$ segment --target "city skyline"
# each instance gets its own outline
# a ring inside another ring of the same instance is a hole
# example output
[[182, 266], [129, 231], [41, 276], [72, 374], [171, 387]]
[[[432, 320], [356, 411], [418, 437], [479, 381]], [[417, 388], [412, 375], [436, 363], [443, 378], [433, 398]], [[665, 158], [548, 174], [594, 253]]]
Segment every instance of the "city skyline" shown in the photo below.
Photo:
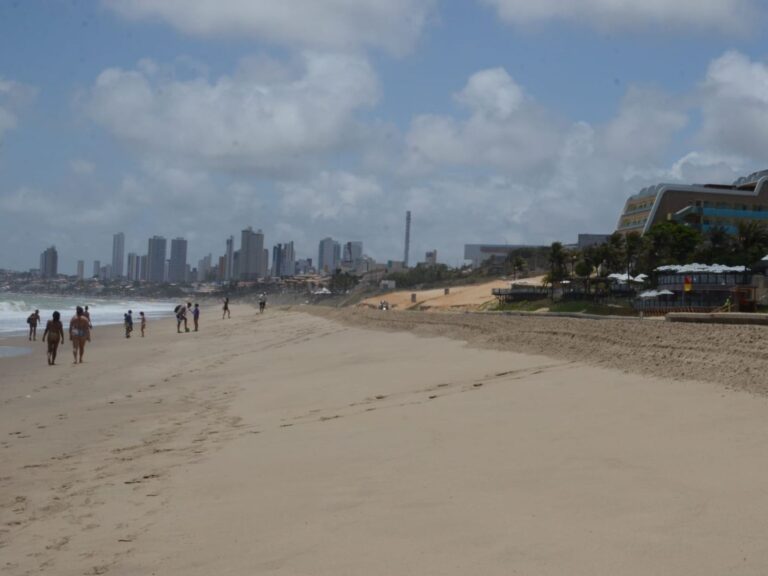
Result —
[[768, 98], [761, 87], [768, 82], [768, 42], [760, 32], [768, 17], [768, 6], [756, 0], [726, 0], [637, 3], [600, 0], [547, 0], [543, 9], [521, 0], [402, 0], [394, 3], [285, 0], [280, 11], [267, 1], [189, 0], [182, 5], [156, 0], [104, 0], [97, 2], [8, 2], [0, 19], [0, 229], [4, 230], [0, 268], [29, 269], [47, 246], [56, 245], [62, 270], [74, 271], [78, 259], [124, 269], [109, 253], [110, 237], [125, 233], [124, 253], [144, 254], [146, 238], [156, 234], [189, 241], [188, 263], [220, 252], [222, 240], [252, 224], [273, 243], [293, 241], [298, 258], [313, 257], [320, 238], [362, 239], [369, 255], [380, 261], [403, 259], [403, 212], [414, 211], [410, 257], [436, 248], [443, 263], [458, 264], [464, 243], [546, 244], [573, 240], [580, 233], [611, 233], [627, 197], [657, 183], [732, 182], [737, 176], [768, 168]]

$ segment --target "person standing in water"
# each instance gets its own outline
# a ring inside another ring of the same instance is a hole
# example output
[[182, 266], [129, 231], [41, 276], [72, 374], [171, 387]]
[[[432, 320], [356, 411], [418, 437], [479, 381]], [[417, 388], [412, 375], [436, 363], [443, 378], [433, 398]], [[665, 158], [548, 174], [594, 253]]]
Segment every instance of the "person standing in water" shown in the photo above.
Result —
[[40, 323], [41, 319], [39, 313], [37, 309], [28, 317], [27, 322], [29, 325], [29, 341], [36, 340], [36, 331], [38, 323]]
[[146, 323], [146, 319], [145, 315], [143, 311], [140, 311], [140, 321], [141, 337], [143, 338], [145, 335]]
[[230, 318], [231, 314], [229, 306], [229, 298], [225, 297], [223, 301], [223, 310], [222, 319], [226, 318], [224, 317]]
[[60, 320], [60, 313], [57, 311], [53, 311], [52, 319], [47, 322], [45, 330], [42, 337], [42, 341], [47, 341], [47, 356], [49, 365], [54, 365], [57, 355], [57, 350], [59, 345], [64, 339], [63, 325]]
[[71, 319], [69, 327], [69, 335], [73, 345], [74, 364], [78, 364], [78, 353], [79, 355], [79, 363], [83, 363], [83, 358], [85, 345], [90, 337], [90, 323], [85, 315], [82, 307], [78, 306], [76, 309], [76, 314]]
[[198, 303], [195, 303], [194, 308], [192, 312], [194, 325], [194, 331], [197, 332], [199, 327], [199, 321], [200, 311]]

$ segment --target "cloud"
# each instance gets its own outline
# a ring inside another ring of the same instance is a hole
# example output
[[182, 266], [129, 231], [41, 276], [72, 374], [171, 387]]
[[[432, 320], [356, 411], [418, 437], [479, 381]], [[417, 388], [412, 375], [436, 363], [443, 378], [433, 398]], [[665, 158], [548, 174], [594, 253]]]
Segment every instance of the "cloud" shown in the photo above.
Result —
[[73, 173], [77, 175], [91, 175], [95, 172], [95, 168], [96, 168], [94, 163], [83, 159], [75, 159], [70, 162], [70, 167]]
[[141, 153], [174, 159], [176, 163], [191, 162], [197, 167], [233, 171], [268, 172], [291, 171], [317, 157], [322, 157], [349, 146], [358, 132], [355, 116], [361, 110], [375, 104], [378, 96], [377, 79], [368, 62], [362, 58], [338, 54], [323, 54], [310, 52], [302, 55], [295, 66], [281, 66], [273, 61], [269, 67], [246, 65], [231, 76], [223, 76], [211, 81], [201, 76], [188, 80], [179, 80], [171, 76], [156, 73], [158, 67], [144, 62], [135, 70], [107, 69], [99, 75], [83, 103], [88, 114], [117, 138]]
[[631, 29], [642, 27], [656, 31], [660, 28], [690, 29], [734, 33], [751, 29], [764, 11], [757, 0], [649, 0], [637, 1], [615, 0], [480, 0], [480, 2], [495, 8], [503, 21], [516, 26], [524, 26], [532, 23], [557, 20], [581, 22], [601, 28], [616, 27]]
[[341, 50], [369, 47], [386, 50], [398, 54], [409, 51], [418, 38], [435, 4], [435, 0], [228, 0], [105, 0], [106, 4], [122, 16], [132, 19], [158, 19], [166, 22], [186, 34], [205, 37], [224, 37], [237, 36], [289, 46]]
[[681, 104], [668, 95], [658, 90], [646, 89], [630, 86], [622, 101], [618, 114], [604, 127], [602, 135], [602, 146], [607, 160], [616, 158], [625, 163], [642, 164], [661, 161], [667, 151], [666, 146], [672, 139], [675, 134], [685, 128], [688, 122], [688, 117]]
[[563, 123], [557, 114], [538, 105], [533, 99], [526, 97], [523, 90], [503, 68], [478, 71], [469, 78], [464, 88], [453, 97], [469, 112], [469, 116], [463, 119], [455, 116], [426, 114], [415, 117], [406, 136], [407, 158], [405, 169], [407, 173], [427, 172], [440, 167], [491, 167], [506, 172], [525, 170], [535, 171], [543, 169], [553, 161]]
[[702, 121], [697, 140], [702, 147], [724, 154], [740, 156], [764, 163], [768, 161], [768, 65], [764, 62], [754, 61], [739, 52], [729, 51], [710, 63], [701, 88], [700, 101]]
[[4, 134], [14, 129], [18, 126], [18, 115], [25, 107], [29, 105], [36, 95], [36, 89], [31, 86], [0, 77], [0, 144], [2, 143]]

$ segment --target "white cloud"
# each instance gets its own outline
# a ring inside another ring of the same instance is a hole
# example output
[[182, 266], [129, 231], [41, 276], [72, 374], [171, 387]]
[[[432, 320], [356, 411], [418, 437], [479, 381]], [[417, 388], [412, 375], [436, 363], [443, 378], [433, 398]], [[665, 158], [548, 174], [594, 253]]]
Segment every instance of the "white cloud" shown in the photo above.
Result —
[[734, 32], [741, 32], [751, 28], [762, 11], [761, 3], [755, 0], [548, 0], [480, 0], [480, 2], [496, 9], [501, 19], [511, 24], [521, 26], [536, 22], [555, 20], [579, 21], [602, 28], [619, 26], [626, 29], [641, 27], [651, 28], [655, 30], [668, 28]]
[[18, 127], [18, 114], [24, 108], [33, 100], [36, 94], [36, 90], [32, 86], [6, 79], [0, 76], [0, 143], [2, 143], [4, 134]]
[[702, 126], [697, 138], [700, 145], [723, 154], [742, 156], [763, 163], [768, 162], [768, 65], [764, 62], [754, 61], [739, 52], [728, 52], [710, 63], [701, 91]]
[[394, 53], [407, 52], [417, 39], [435, 4], [435, 0], [152, 0], [105, 0], [106, 4], [123, 16], [133, 19], [159, 18], [187, 34], [206, 37], [238, 36], [285, 45], [336, 50], [363, 47], [381, 48]]
[[223, 76], [212, 82], [201, 76], [185, 81], [151, 72], [157, 69], [146, 62], [137, 70], [107, 69], [99, 75], [84, 104], [91, 117], [119, 139], [132, 145], [142, 153], [174, 159], [177, 163], [193, 162], [195, 166], [236, 171], [277, 172], [294, 169], [309, 159], [328, 154], [348, 146], [358, 133], [355, 116], [358, 111], [374, 104], [378, 96], [377, 80], [366, 59], [338, 54], [304, 53], [296, 69], [287, 67], [275, 70], [276, 64], [264, 74], [265, 67], [244, 66], [233, 76]]
[[415, 117], [406, 136], [407, 152], [406, 173], [427, 172], [441, 166], [463, 167], [470, 166], [492, 167], [505, 172], [524, 170], [538, 171], [552, 163], [558, 144], [559, 133], [563, 126], [556, 114], [544, 109], [531, 99], [525, 97], [522, 88], [501, 68], [478, 71], [469, 78], [466, 85], [455, 97], [456, 101], [465, 106], [471, 115], [464, 120], [451, 116], [423, 115]]
[[621, 104], [618, 114], [604, 127], [602, 137], [603, 150], [607, 159], [616, 159], [625, 163], [648, 163], [661, 161], [666, 152], [666, 147], [674, 135], [687, 125], [688, 118], [681, 105], [665, 94], [659, 91], [630, 87]]

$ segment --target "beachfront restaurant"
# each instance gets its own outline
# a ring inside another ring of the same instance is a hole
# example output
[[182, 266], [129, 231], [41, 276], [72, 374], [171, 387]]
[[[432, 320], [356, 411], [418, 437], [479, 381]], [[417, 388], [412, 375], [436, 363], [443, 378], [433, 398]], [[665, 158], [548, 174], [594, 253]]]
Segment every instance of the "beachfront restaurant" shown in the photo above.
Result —
[[655, 270], [656, 289], [641, 292], [636, 299], [634, 305], [637, 310], [647, 313], [664, 313], [672, 311], [693, 311], [708, 312], [725, 308], [730, 301], [732, 310], [751, 311], [755, 306], [755, 289], [752, 284], [753, 274], [749, 269], [743, 266], [734, 266], [694, 264], [661, 266]]

